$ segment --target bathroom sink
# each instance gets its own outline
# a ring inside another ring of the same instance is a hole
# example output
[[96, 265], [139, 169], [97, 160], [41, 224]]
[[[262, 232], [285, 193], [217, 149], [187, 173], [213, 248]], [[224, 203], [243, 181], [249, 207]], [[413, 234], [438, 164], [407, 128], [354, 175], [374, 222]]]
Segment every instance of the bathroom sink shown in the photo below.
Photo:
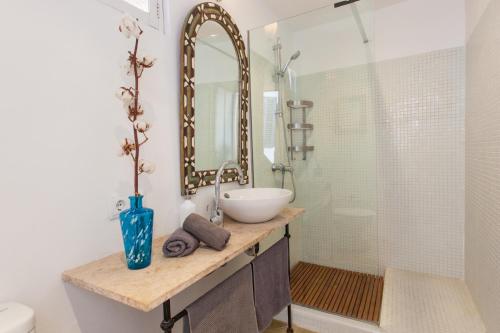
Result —
[[221, 205], [224, 213], [228, 215], [236, 221], [246, 223], [258, 223], [265, 222], [270, 220], [280, 213], [283, 208], [288, 204], [292, 197], [292, 193], [290, 190], [275, 188], [250, 188], [248, 189], [242, 189], [223, 192], [221, 196]]

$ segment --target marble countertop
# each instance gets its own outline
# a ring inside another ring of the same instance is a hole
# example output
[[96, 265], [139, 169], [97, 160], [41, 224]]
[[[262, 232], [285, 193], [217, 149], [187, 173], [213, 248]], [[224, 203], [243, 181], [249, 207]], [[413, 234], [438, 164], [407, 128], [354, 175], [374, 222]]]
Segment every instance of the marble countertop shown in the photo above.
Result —
[[162, 246], [167, 236], [155, 239], [153, 245], [153, 256], [152, 263], [148, 268], [136, 271], [127, 269], [123, 252], [117, 253], [73, 269], [64, 272], [62, 277], [64, 281], [145, 312], [149, 312], [195, 283], [205, 277], [267, 237], [274, 231], [288, 224], [304, 213], [304, 209], [296, 208], [286, 208], [271, 221], [259, 224], [246, 224], [234, 222], [231, 218], [226, 218], [224, 227], [233, 234], [226, 248], [220, 252], [207, 248], [199, 248], [196, 252], [189, 256], [181, 258], [165, 258], [162, 254]]

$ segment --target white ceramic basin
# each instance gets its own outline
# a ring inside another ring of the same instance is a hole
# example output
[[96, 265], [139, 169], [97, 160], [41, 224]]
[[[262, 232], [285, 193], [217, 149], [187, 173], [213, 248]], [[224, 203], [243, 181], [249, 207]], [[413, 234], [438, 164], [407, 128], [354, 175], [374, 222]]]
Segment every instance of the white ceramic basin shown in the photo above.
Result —
[[290, 190], [275, 188], [251, 188], [228, 191], [221, 192], [221, 205], [223, 212], [238, 222], [249, 223], [259, 223], [269, 221], [280, 213], [283, 208], [287, 206], [293, 194]]

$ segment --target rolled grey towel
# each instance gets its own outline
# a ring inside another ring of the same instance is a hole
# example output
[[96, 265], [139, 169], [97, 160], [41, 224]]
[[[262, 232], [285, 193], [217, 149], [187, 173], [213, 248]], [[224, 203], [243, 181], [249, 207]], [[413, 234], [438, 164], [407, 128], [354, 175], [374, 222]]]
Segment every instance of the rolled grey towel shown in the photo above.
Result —
[[230, 238], [231, 234], [230, 232], [222, 228], [215, 225], [206, 219], [199, 215], [193, 213], [188, 216], [184, 222], [183, 225], [184, 230], [191, 234], [204, 243], [209, 246], [219, 251], [223, 250]]
[[179, 228], [166, 240], [163, 246], [163, 252], [166, 257], [183, 257], [189, 255], [195, 251], [199, 246], [199, 240], [197, 239], [187, 232], [180, 228]]

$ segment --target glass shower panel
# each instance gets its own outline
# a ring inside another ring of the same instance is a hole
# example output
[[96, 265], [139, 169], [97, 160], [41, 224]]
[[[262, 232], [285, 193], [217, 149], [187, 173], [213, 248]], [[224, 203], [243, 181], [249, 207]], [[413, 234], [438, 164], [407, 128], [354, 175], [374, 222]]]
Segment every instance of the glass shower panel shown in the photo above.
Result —
[[[293, 206], [306, 208], [300, 234], [295, 238], [300, 238], [299, 261], [358, 272], [379, 274], [376, 180], [376, 149], [374, 117], [374, 96], [375, 84], [372, 55], [373, 45], [373, 0], [362, 0], [355, 4], [336, 8], [331, 6], [250, 31], [251, 89], [254, 187], [282, 187], [282, 171], [272, 171], [274, 165], [292, 166], [294, 172], [285, 172], [284, 187], [293, 190], [292, 176], [296, 186], [296, 199]], [[313, 151], [290, 154], [288, 148], [291, 142], [314, 147]], [[313, 102], [313, 108], [294, 110], [287, 107], [288, 100], [297, 103], [304, 100]], [[297, 129], [288, 129], [290, 123], [304, 123], [313, 125]]]

